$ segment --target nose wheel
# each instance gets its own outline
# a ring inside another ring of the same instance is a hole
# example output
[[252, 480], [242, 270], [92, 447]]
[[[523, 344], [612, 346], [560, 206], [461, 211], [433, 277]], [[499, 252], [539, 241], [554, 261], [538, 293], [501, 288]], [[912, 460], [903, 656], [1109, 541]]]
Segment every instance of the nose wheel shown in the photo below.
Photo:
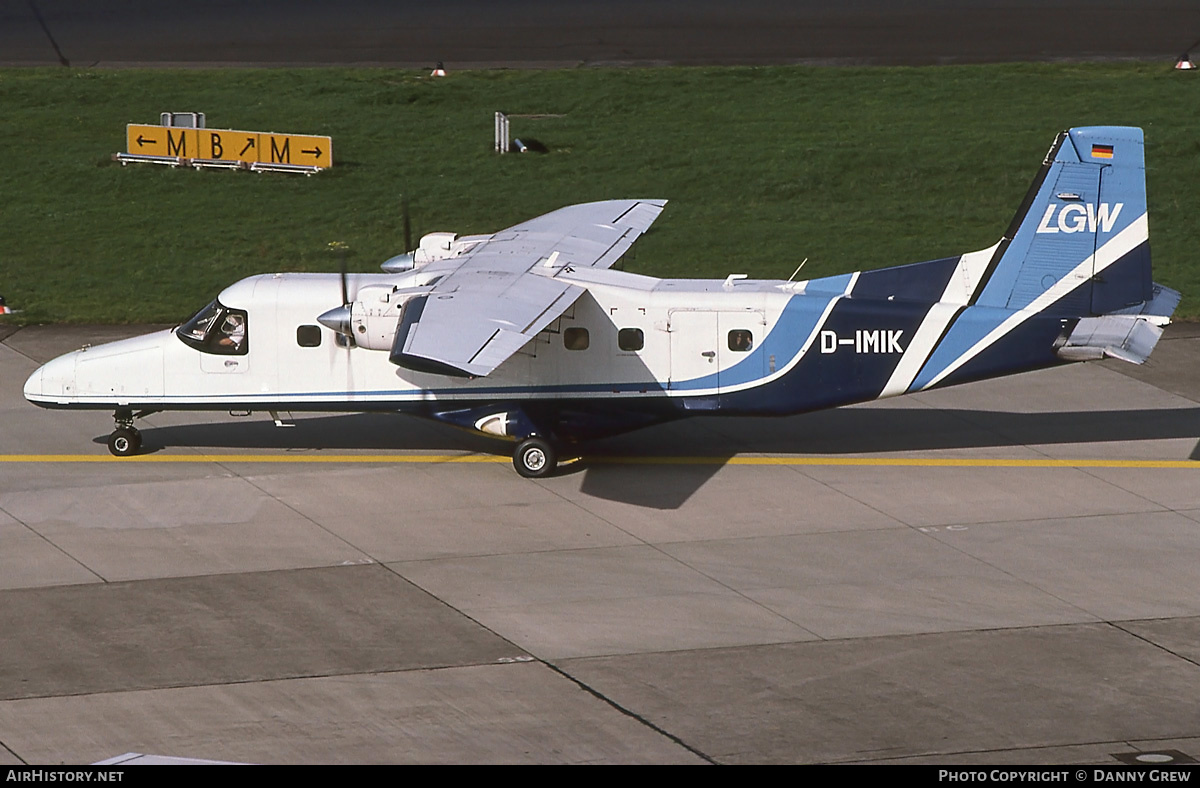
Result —
[[142, 447], [142, 437], [140, 431], [133, 426], [134, 416], [131, 410], [119, 410], [114, 413], [114, 419], [116, 427], [109, 437], [107, 444], [111, 454], [120, 457], [135, 455]]
[[557, 451], [551, 442], [538, 436], [531, 436], [518, 444], [513, 459], [514, 467], [519, 475], [528, 478], [543, 478], [551, 475], [556, 468], [558, 459]]
[[142, 439], [140, 431], [132, 427], [119, 427], [109, 436], [108, 447], [111, 454], [120, 457], [135, 455], [142, 446]]

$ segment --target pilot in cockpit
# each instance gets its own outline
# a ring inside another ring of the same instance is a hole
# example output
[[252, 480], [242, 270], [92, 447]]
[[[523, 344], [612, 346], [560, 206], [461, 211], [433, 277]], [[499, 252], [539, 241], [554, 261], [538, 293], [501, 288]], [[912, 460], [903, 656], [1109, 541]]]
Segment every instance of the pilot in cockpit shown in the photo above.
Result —
[[245, 327], [244, 318], [237, 314], [229, 314], [225, 319], [220, 330], [222, 335], [218, 342], [219, 346], [237, 350], [241, 348], [245, 338]]

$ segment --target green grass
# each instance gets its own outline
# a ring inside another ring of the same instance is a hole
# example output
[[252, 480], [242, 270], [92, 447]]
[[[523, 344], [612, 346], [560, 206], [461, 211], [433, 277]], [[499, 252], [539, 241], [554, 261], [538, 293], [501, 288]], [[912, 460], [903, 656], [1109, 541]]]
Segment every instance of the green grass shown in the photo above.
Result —
[[[1200, 317], [1200, 268], [1189, 259], [1200, 238], [1191, 210], [1200, 176], [1200, 139], [1195, 118], [1200, 78], [1157, 63], [868, 68], [789, 67], [457, 72], [444, 80], [388, 69], [220, 70], [0, 70], [0, 291], [26, 322], [166, 322], [183, 319], [229, 283], [249, 274], [281, 270], [337, 270], [329, 242], [346, 242], [352, 270], [370, 271], [402, 249], [400, 196], [409, 196], [415, 231], [490, 232], [573, 202], [624, 197], [665, 197], [672, 202], [625, 267], [651, 275], [787, 277], [806, 256], [806, 278], [941, 257], [990, 246], [1002, 233], [1057, 131], [1075, 125], [1136, 125], [1145, 128], [1155, 279], [1185, 292], [1179, 316]], [[155, 123], [161, 110], [204, 110], [211, 127], [331, 135], [336, 167], [313, 178], [114, 164], [109, 155], [123, 148], [126, 122]], [[512, 121], [513, 134], [544, 142], [550, 153], [500, 156], [491, 153], [492, 113], [562, 115]]]

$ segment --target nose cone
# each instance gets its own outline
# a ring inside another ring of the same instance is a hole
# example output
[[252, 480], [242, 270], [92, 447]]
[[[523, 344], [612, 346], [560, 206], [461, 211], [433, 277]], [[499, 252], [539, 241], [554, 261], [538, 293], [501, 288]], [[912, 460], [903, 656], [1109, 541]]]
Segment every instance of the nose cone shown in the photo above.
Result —
[[24, 395], [27, 400], [36, 404], [65, 404], [75, 396], [75, 379], [77, 353], [71, 353], [52, 360], [35, 371], [24, 384]]
[[343, 305], [330, 310], [317, 317], [317, 321], [330, 329], [347, 336], [353, 336], [351, 321], [352, 317], [351, 306], [347, 305]]
[[381, 269], [388, 273], [399, 273], [409, 271], [415, 269], [415, 264], [414, 260], [415, 252], [407, 252], [393, 257], [381, 264]]
[[27, 380], [25, 383], [23, 392], [26, 399], [32, 402], [42, 396], [42, 374], [43, 370], [40, 366]]

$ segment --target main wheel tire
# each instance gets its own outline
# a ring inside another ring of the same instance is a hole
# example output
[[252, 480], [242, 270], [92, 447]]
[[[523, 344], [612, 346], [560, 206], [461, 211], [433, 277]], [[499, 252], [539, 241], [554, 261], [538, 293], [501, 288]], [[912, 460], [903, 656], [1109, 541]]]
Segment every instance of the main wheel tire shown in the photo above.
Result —
[[108, 447], [111, 454], [119, 457], [130, 456], [136, 453], [141, 445], [141, 437], [139, 432], [132, 428], [121, 427], [116, 429], [110, 436], [108, 440]]
[[557, 466], [557, 453], [550, 441], [535, 436], [526, 439], [519, 444], [514, 454], [513, 461], [514, 467], [519, 475], [528, 478], [543, 478], [552, 474]]

